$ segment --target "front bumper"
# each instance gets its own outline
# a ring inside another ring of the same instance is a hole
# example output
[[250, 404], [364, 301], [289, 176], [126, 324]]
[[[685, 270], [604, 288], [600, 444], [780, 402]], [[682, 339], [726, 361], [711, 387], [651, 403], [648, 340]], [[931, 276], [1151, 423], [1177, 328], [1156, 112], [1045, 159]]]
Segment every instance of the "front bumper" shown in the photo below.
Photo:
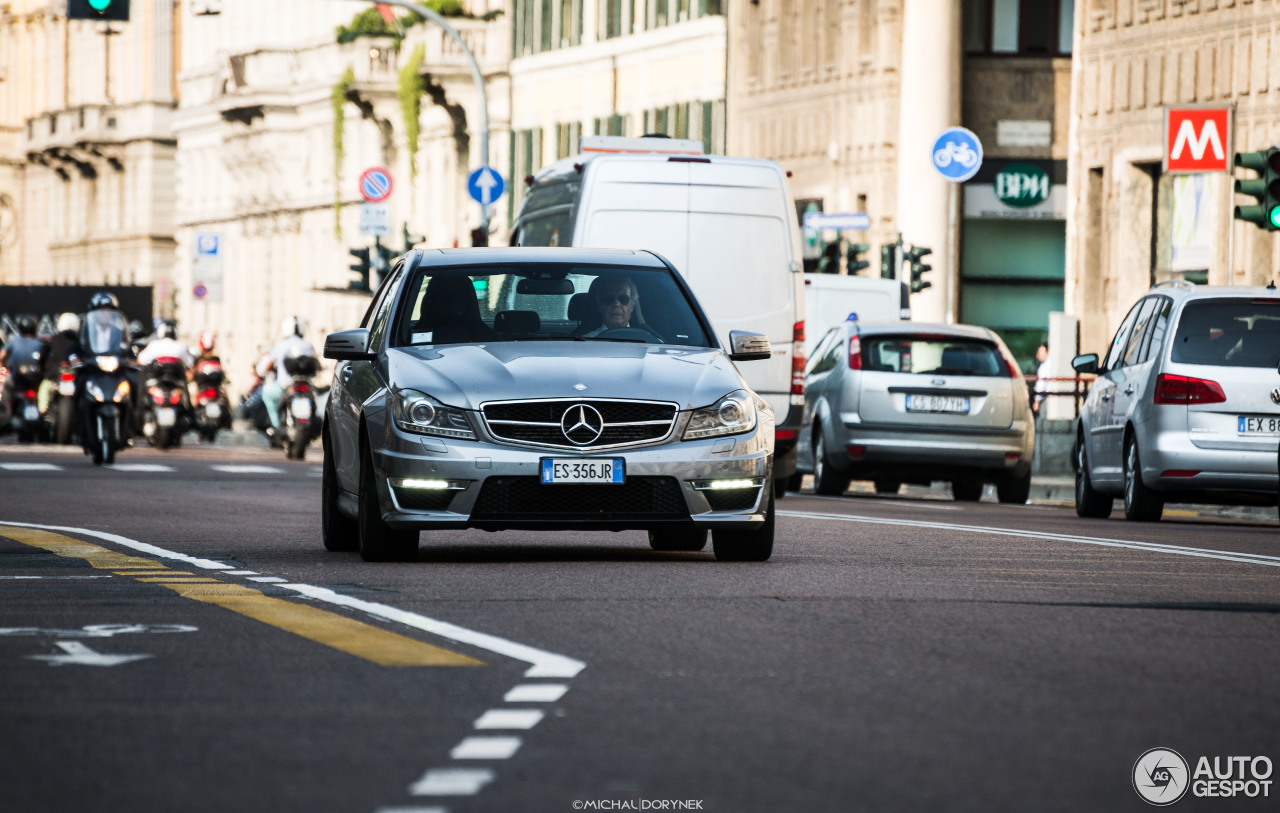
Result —
[[[753, 433], [598, 452], [528, 448], [486, 441], [423, 437], [390, 430], [382, 447], [373, 449], [383, 521], [392, 527], [405, 529], [566, 530], [649, 530], [678, 525], [711, 528], [745, 528], [764, 522], [773, 453], [771, 424], [763, 421]], [[626, 480], [622, 485], [541, 484], [541, 459], [546, 458], [624, 458]], [[710, 488], [711, 484], [751, 481], [750, 487]]]

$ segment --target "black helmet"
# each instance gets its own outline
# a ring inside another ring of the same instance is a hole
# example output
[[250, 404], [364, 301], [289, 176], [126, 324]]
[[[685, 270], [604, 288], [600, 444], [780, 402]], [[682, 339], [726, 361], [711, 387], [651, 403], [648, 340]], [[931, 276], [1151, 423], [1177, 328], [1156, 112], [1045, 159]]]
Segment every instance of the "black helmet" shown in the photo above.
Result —
[[177, 334], [176, 327], [171, 323], [166, 322], [161, 324], [156, 334], [161, 338], [168, 339], [177, 339]]
[[104, 291], [95, 294], [90, 298], [88, 309], [90, 311], [102, 309], [108, 309], [119, 310], [119, 302], [117, 297], [112, 293]]
[[37, 329], [37, 323], [35, 318], [30, 315], [21, 315], [17, 321], [17, 326], [19, 334], [23, 336], [34, 336]]

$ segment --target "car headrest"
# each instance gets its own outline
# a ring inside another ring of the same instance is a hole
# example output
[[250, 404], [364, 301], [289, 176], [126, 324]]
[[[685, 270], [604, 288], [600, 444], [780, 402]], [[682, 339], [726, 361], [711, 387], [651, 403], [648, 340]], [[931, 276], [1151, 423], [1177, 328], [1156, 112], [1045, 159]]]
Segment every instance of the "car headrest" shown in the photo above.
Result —
[[525, 310], [509, 310], [496, 313], [494, 319], [494, 329], [499, 332], [506, 333], [534, 333], [540, 329], [540, 319], [537, 312]]
[[569, 319], [580, 322], [583, 322], [598, 316], [598, 310], [593, 306], [591, 295], [587, 292], [582, 292], [572, 296], [568, 305], [567, 315]]

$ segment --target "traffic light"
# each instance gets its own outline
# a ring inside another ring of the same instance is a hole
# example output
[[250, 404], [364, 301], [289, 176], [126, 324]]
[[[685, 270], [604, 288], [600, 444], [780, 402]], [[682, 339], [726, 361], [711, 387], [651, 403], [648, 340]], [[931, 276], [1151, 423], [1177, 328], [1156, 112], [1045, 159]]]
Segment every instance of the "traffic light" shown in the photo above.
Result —
[[407, 223], [402, 223], [402, 234], [404, 242], [403, 253], [407, 253], [412, 250], [413, 246], [426, 240], [425, 235], [414, 234], [410, 233]]
[[923, 263], [922, 258], [932, 253], [932, 250], [928, 248], [911, 246], [904, 251], [904, 260], [910, 264], [910, 293], [917, 293], [931, 286], [930, 282], [923, 280], [924, 274], [932, 269], [930, 265]]
[[370, 292], [370, 275], [371, 267], [370, 248], [349, 249], [347, 253], [357, 258], [357, 262], [348, 267], [361, 275], [361, 280], [349, 282], [348, 288], [352, 290]]
[[1252, 223], [1267, 231], [1280, 230], [1280, 148], [1272, 147], [1262, 151], [1235, 153], [1233, 165], [1257, 172], [1257, 178], [1235, 180], [1234, 189], [1235, 193], [1253, 197], [1257, 201], [1255, 205], [1238, 206], [1234, 207], [1234, 218]]
[[863, 257], [870, 249], [870, 245], [865, 243], [850, 243], [847, 249], [847, 273], [850, 275], [857, 275], [860, 271], [869, 267], [869, 261]]
[[375, 237], [375, 253], [371, 258], [371, 263], [376, 273], [377, 286], [380, 286], [384, 277], [390, 272], [392, 261], [396, 257], [396, 252], [388, 246], [384, 246]]
[[896, 247], [894, 244], [884, 244], [881, 248], [881, 257], [880, 264], [881, 278], [886, 279], [896, 279], [895, 251]]
[[481, 228], [476, 228], [471, 230], [471, 242], [473, 247], [487, 247], [489, 243], [488, 240], [489, 236], [485, 230]]
[[129, 0], [68, 0], [67, 19], [72, 20], [76, 19], [102, 21], [116, 21], [127, 22], [129, 18]]

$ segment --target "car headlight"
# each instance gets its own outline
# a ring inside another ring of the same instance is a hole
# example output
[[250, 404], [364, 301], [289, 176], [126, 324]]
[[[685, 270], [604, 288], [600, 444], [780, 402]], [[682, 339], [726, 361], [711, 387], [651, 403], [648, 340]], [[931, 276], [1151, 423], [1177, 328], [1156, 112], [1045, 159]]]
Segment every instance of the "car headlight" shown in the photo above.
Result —
[[95, 360], [98, 367], [103, 371], [109, 373], [113, 373], [119, 368], [120, 362], [118, 357], [110, 355], [98, 355]]
[[465, 439], [476, 439], [465, 411], [445, 405], [425, 393], [407, 389], [394, 392], [392, 404], [393, 416], [396, 426], [407, 432]]
[[729, 394], [712, 406], [692, 411], [683, 439], [690, 440], [721, 435], [737, 434], [752, 431], [757, 424], [757, 414], [755, 402], [749, 393], [743, 390], [738, 390]]

